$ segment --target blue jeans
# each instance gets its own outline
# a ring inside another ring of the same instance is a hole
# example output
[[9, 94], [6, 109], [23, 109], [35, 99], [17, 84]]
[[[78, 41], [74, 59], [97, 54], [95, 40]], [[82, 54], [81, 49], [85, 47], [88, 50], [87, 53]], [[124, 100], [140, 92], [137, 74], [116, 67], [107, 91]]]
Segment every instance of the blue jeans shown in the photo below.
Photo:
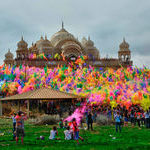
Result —
[[120, 132], [121, 132], [121, 123], [120, 122], [116, 122], [116, 132], [118, 132], [118, 127]]
[[146, 128], [149, 128], [149, 118], [146, 118], [145, 121]]
[[13, 126], [13, 138], [17, 137], [16, 136], [14, 132], [16, 131], [16, 123], [14, 121]]
[[79, 131], [74, 131], [74, 140], [78, 140], [79, 138]]

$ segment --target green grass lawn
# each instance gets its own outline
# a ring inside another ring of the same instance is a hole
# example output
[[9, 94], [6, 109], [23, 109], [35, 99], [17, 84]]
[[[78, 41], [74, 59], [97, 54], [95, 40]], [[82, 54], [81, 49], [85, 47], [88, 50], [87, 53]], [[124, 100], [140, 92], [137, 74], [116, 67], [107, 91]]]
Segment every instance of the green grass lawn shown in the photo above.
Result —
[[[150, 149], [150, 129], [146, 129], [144, 126], [142, 129], [128, 127], [124, 127], [121, 134], [115, 132], [115, 127], [113, 126], [104, 126], [100, 127], [98, 126], [94, 127], [94, 131], [80, 130], [80, 135], [84, 138], [84, 142], [80, 141], [80, 142], [79, 146], [74, 140], [68, 141], [64, 141], [64, 136], [63, 129], [58, 129], [59, 136], [61, 140], [52, 141], [48, 140], [50, 130], [51, 130], [52, 126], [35, 126], [31, 125], [26, 122], [25, 127], [25, 131], [26, 135], [24, 139], [24, 145], [21, 145], [20, 141], [19, 143], [20, 144], [16, 145], [15, 141], [12, 140], [12, 120], [7, 119], [7, 120], [0, 119], [0, 150], [54, 150], [68, 149], [93, 150], [120, 150], [124, 149], [133, 150], [141, 150]], [[40, 136], [40, 135], [44, 136], [46, 140], [37, 140], [36, 138]], [[1, 133], [5, 133], [2, 136]]]

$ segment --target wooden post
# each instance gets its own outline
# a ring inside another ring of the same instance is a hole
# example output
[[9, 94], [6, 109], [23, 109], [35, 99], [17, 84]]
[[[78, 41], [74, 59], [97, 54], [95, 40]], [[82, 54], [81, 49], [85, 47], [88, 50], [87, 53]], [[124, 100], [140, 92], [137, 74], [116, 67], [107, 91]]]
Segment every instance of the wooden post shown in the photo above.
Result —
[[29, 118], [30, 114], [30, 100], [27, 100], [27, 115]]
[[18, 108], [20, 112], [20, 100], [18, 100]]
[[37, 100], [37, 110], [39, 113], [39, 100]]
[[0, 99], [0, 116], [2, 116], [2, 101]]

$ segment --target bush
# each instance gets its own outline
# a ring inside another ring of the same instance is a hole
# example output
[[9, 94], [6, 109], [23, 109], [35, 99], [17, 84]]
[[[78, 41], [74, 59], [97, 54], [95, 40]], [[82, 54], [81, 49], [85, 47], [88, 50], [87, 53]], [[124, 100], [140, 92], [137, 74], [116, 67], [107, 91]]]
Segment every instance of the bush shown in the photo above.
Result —
[[10, 116], [8, 115], [12, 113], [12, 110], [10, 106], [11, 105], [9, 105], [5, 103], [4, 102], [3, 106], [2, 110], [3, 108], [2, 112], [3, 110], [3, 115], [7, 115]]
[[96, 119], [96, 123], [99, 125], [113, 125], [114, 123], [115, 122], [111, 119], [110, 119], [105, 115], [99, 114]]
[[32, 123], [36, 125], [46, 125], [46, 124], [50, 125], [54, 125], [58, 123], [60, 119], [58, 115], [44, 115], [34, 120], [32, 118]]

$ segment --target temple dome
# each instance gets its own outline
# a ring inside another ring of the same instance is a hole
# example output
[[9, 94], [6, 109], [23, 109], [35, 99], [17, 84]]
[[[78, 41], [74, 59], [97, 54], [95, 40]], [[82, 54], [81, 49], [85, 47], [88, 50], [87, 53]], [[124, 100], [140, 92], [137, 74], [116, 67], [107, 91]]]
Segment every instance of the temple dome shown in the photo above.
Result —
[[67, 31], [62, 27], [62, 29], [54, 34], [51, 38], [50, 40], [53, 46], [56, 47], [57, 45], [60, 41], [69, 40], [76, 40], [72, 34]]
[[84, 44], [85, 47], [94, 47], [94, 43], [90, 38], [89, 36], [88, 39]]
[[18, 48], [27, 47], [28, 46], [27, 42], [24, 41], [23, 37], [22, 35], [21, 41], [19, 41], [17, 45], [18, 45]]
[[42, 40], [39, 45], [45, 47], [53, 47], [51, 43], [47, 38], [47, 36], [44, 37], [46, 38]]
[[29, 49], [29, 52], [32, 53], [38, 53], [38, 51], [36, 43], [34, 44], [33, 42], [32, 45]]
[[99, 59], [100, 58], [98, 49], [94, 46], [94, 42], [89, 38], [91, 37], [88, 37], [88, 41], [85, 37], [83, 37], [82, 42], [82, 44], [85, 49], [88, 56], [90, 56], [89, 60], [90, 59], [94, 56], [94, 58]]
[[44, 39], [41, 35], [40, 41], [39, 39], [36, 43], [37, 47], [39, 47], [39, 46], [44, 40]]
[[83, 36], [81, 43], [83, 46], [84, 48], [86, 43], [87, 43], [87, 39], [84, 37]]
[[119, 45], [121, 51], [122, 50], [127, 50], [129, 48], [129, 44], [125, 41], [125, 38], [123, 38], [123, 42]]
[[14, 56], [13, 55], [10, 51], [10, 48], [7, 53], [5, 55], [6, 58], [12, 58], [12, 60]]

